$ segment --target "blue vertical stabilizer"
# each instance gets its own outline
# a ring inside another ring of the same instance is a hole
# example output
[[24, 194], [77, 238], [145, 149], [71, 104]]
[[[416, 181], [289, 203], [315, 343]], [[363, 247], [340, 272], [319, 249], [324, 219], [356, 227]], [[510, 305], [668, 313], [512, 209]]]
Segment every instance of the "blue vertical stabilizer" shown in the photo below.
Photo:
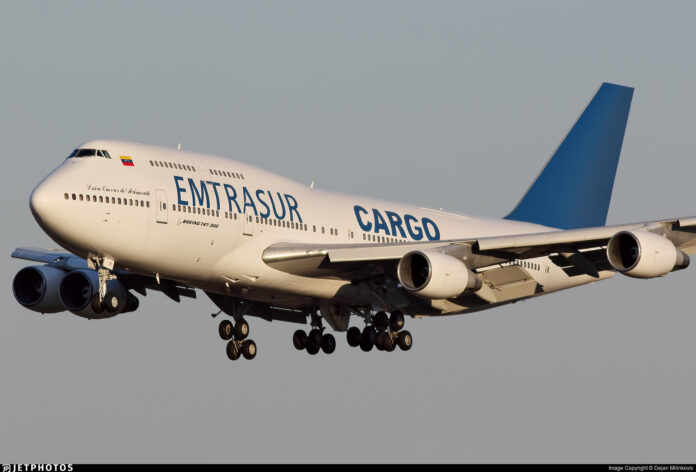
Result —
[[603, 83], [594, 97], [522, 199], [506, 219], [529, 222], [562, 229], [570, 229], [605, 225], [633, 92], [633, 88], [607, 83]]

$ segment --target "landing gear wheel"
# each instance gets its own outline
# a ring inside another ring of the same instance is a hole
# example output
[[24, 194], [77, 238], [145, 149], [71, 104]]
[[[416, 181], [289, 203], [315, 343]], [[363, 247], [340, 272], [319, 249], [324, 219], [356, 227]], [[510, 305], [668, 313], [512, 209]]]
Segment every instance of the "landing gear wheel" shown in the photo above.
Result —
[[117, 293], [113, 292], [106, 292], [103, 302], [105, 310], [110, 313], [116, 313], [120, 312], [125, 305], [126, 301], [123, 297], [119, 297]]
[[388, 335], [385, 331], [380, 331], [377, 335], [374, 343], [376, 348], [381, 351], [384, 350], [386, 345], [385, 340]]
[[387, 328], [389, 324], [389, 319], [386, 313], [382, 311], [378, 311], [373, 318], [372, 324], [375, 328], [379, 330], [383, 330]]
[[219, 325], [219, 334], [222, 339], [227, 341], [231, 339], [233, 335], [234, 327], [231, 321], [227, 320], [222, 320]]
[[396, 340], [394, 334], [389, 332], [390, 331], [385, 331], [381, 339], [382, 343], [382, 350], [389, 352], [392, 352], [396, 347]]
[[322, 343], [322, 335], [321, 330], [315, 328], [310, 331], [308, 336], [307, 345], [311, 344], [315, 346], [320, 347]]
[[348, 329], [347, 334], [347, 339], [349, 346], [353, 347], [357, 347], [360, 343], [361, 336], [361, 332], [359, 328], [354, 326]]
[[404, 330], [399, 333], [397, 340], [399, 347], [404, 351], [409, 350], [412, 346], [413, 341], [411, 335], [409, 331]]
[[247, 322], [241, 317], [237, 322], [234, 328], [234, 333], [235, 339], [240, 340], [244, 340], [249, 334], [249, 326]]
[[228, 342], [226, 350], [228, 358], [232, 360], [236, 360], [239, 359], [240, 355], [239, 344], [235, 341], [233, 340]]
[[257, 350], [255, 342], [252, 340], [245, 340], [242, 344], [242, 353], [246, 360], [251, 360], [256, 356]]
[[396, 347], [396, 340], [394, 334], [390, 333], [385, 333], [384, 344], [383, 343], [384, 349], [385, 351], [390, 352], [394, 351]]
[[325, 334], [322, 338], [321, 347], [322, 351], [326, 354], [330, 354], [334, 352], [336, 347], [336, 342], [334, 336], [331, 334]]
[[377, 330], [372, 326], [366, 326], [363, 330], [361, 336], [361, 342], [364, 340], [370, 342], [368, 343], [374, 345], [376, 338], [377, 334]]
[[397, 310], [392, 312], [390, 318], [389, 325], [391, 331], [397, 331], [401, 330], [404, 326], [405, 320], [404, 322], [404, 317], [401, 311]]
[[307, 333], [303, 330], [296, 330], [293, 335], [293, 343], [294, 347], [298, 350], [302, 350], [306, 348], [308, 338]]
[[364, 328], [361, 337], [360, 344], [360, 348], [365, 352], [369, 352], [374, 346], [377, 333], [375, 328], [372, 326], [368, 326]]
[[310, 355], [314, 355], [318, 353], [320, 349], [320, 345], [312, 343], [313, 342], [309, 341], [308, 342], [306, 346], [306, 350]]

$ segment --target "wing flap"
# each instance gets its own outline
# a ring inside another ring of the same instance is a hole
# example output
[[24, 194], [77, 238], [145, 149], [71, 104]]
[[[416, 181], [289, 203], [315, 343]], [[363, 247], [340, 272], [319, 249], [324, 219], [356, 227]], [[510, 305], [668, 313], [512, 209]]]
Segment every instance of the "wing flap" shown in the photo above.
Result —
[[477, 295], [490, 303], [495, 303], [504, 302], [509, 300], [533, 296], [539, 288], [539, 284], [521, 267], [517, 265], [511, 265], [502, 267], [490, 269], [480, 273], [483, 284]]

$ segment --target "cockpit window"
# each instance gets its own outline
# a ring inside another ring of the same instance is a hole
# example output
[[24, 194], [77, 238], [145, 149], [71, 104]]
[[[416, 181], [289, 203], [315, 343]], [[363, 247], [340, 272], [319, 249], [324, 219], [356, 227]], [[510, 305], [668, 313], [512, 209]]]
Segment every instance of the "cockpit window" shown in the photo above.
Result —
[[79, 148], [74, 150], [67, 158], [79, 158], [97, 156], [106, 158], [111, 159], [111, 157], [107, 150], [85, 149], [81, 149]]
[[76, 155], [74, 156], [79, 158], [82, 157], [88, 157], [93, 156], [97, 153], [95, 149], [79, 149]]

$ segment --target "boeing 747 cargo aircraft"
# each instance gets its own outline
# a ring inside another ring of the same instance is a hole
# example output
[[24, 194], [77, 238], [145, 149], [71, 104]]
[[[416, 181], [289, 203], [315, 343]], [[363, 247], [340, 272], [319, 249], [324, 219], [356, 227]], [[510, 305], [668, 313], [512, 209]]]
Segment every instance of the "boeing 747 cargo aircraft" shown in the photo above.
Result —
[[251, 317], [309, 325], [294, 332], [293, 345], [312, 354], [334, 352], [337, 341], [328, 331], [345, 332], [348, 344], [366, 351], [410, 350], [414, 339], [404, 327], [406, 318], [465, 314], [606, 279], [617, 273], [636, 278], [659, 277], [688, 266], [690, 254], [696, 253], [696, 216], [609, 226], [605, 224], [633, 92], [633, 88], [604, 83], [516, 207], [502, 219], [462, 215], [386, 201], [319, 190], [242, 162], [215, 156], [114, 140], [92, 140], [79, 146], [31, 192], [30, 209], [38, 224], [63, 250], [16, 249], [11, 256], [41, 263], [20, 269], [13, 281], [14, 298], [23, 306], [38, 313], [69, 312], [88, 319], [103, 319], [138, 310], [138, 296], [156, 289], [175, 301], [204, 292], [226, 316], [218, 326], [229, 359], [254, 358], [258, 352], [247, 322]]

